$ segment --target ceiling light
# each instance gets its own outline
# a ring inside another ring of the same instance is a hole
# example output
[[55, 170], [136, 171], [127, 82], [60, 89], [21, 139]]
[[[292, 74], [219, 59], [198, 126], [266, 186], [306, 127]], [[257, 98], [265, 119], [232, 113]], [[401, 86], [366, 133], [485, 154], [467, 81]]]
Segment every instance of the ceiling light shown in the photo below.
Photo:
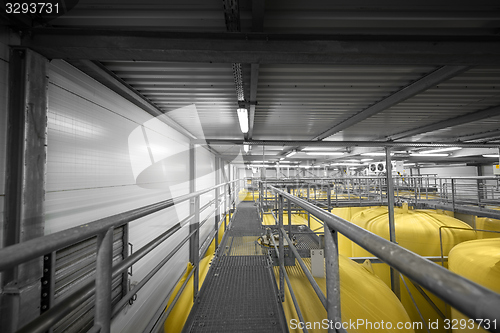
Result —
[[359, 161], [364, 162], [371, 161], [374, 159], [362, 159]]
[[[282, 161], [286, 158], [284, 157], [283, 157], [279, 159], [281, 160], [279, 161]], [[289, 164], [289, 161], [285, 161], [288, 162]]]
[[248, 111], [244, 108], [239, 108], [238, 110], [237, 108], [237, 113], [239, 121], [241, 131], [244, 133], [248, 133], [249, 129]]
[[292, 151], [288, 153], [284, 156], [286, 157], [290, 157], [296, 154], [296, 151]]
[[450, 155], [448, 154], [437, 154], [419, 153], [410, 153], [410, 156], [419, 157], [445, 157]]
[[344, 155], [344, 152], [306, 152], [307, 155], [333, 155], [337, 156]]
[[248, 153], [250, 149], [250, 146], [245, 144], [244, 146], [243, 144], [243, 146], [245, 153]]
[[[363, 153], [360, 155], [365, 156], [386, 156], [385, 152], [375, 152], [371, 153]], [[395, 155], [393, 154], [395, 153], [390, 153], [391, 156]]]
[[493, 158], [499, 158], [500, 156], [497, 154], [486, 154], [481, 156], [484, 156], [482, 157]]
[[338, 162], [340, 163], [333, 163], [330, 165], [335, 166], [363, 166], [364, 164], [348, 163]]
[[447, 151], [451, 151], [463, 149], [460, 147], [446, 147], [444, 148], [436, 149], [432, 150], [422, 151], [422, 153], [437, 153]]

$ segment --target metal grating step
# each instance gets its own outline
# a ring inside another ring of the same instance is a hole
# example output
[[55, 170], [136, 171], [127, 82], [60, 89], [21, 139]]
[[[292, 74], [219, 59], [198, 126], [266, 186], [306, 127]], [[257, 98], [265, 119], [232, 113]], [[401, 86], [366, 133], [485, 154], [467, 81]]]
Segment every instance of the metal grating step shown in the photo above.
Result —
[[212, 332], [216, 333], [223, 332], [283, 332], [287, 330], [281, 305], [278, 301], [275, 284], [266, 256], [223, 256], [217, 265], [211, 268], [200, 293], [199, 301], [194, 305], [183, 332]]

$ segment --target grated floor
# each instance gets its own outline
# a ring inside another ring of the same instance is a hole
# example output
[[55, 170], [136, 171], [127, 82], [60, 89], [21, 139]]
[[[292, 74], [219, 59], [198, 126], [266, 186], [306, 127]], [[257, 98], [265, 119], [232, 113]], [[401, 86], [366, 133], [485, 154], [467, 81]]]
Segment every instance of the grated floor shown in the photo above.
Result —
[[288, 332], [282, 306], [278, 299], [276, 285], [272, 269], [265, 251], [254, 242], [264, 231], [261, 225], [256, 208], [252, 202], [241, 202], [238, 206], [231, 227], [226, 232], [222, 243], [219, 258], [213, 261], [199, 294], [197, 301], [194, 305], [182, 332], [212, 332], [216, 333], [253, 332]]

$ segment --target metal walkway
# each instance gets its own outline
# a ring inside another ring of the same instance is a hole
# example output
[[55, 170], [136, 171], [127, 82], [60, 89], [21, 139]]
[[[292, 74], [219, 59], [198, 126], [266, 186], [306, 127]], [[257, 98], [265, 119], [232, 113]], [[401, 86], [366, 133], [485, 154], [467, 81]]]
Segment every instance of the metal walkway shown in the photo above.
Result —
[[273, 271], [266, 252], [256, 242], [257, 238], [264, 232], [259, 219], [257, 209], [252, 202], [241, 202], [238, 206], [231, 225], [225, 234], [217, 255], [214, 259], [195, 303], [184, 327], [183, 332], [226, 332], [230, 333], [239, 332], [288, 332], [282, 305], [278, 300], [277, 289]]

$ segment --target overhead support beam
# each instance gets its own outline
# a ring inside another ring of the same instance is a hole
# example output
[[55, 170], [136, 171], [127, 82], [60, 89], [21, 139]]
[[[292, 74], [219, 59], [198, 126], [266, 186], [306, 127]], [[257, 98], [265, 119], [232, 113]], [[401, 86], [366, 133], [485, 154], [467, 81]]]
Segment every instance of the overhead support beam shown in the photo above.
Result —
[[69, 61], [74, 66], [115, 92], [132, 103], [165, 123], [186, 136], [191, 139], [196, 139], [196, 137], [179, 124], [172, 119], [143, 96], [136, 90], [104, 66], [99, 61], [81, 60]]
[[485, 139], [492, 139], [500, 137], [500, 130], [493, 130], [495, 131], [491, 131], [480, 133], [475, 134], [459, 137], [460, 142], [461, 141], [467, 141]]
[[251, 140], [253, 135], [255, 115], [255, 111], [257, 102], [258, 76], [259, 76], [259, 64], [251, 64], [251, 70], [250, 87], [250, 91], [249, 122], [249, 130], [248, 135], [244, 138], [247, 140]]
[[464, 66], [445, 66], [436, 70], [398, 91], [338, 124], [317, 136], [312, 139], [315, 140], [322, 140], [334, 134], [352, 126], [395, 105], [428, 89], [461, 73], [467, 70], [470, 67]]
[[474, 112], [468, 114], [445, 120], [441, 121], [428, 125], [420, 127], [393, 135], [385, 138], [387, 139], [394, 140], [398, 140], [404, 138], [415, 135], [434, 131], [446, 128], [460, 125], [496, 116], [500, 116], [500, 106], [496, 106], [491, 108], [480, 111]]
[[400, 36], [348, 36], [326, 35], [297, 35], [293, 37], [288, 35], [255, 33], [214, 33], [135, 31], [109, 31], [103, 30], [42, 28], [31, 30], [32, 34], [23, 38], [22, 45], [33, 49], [51, 59], [121, 60], [235, 63], [303, 63], [393, 65], [431, 65], [435, 66], [454, 65], [497, 65], [500, 61], [500, 37], [483, 38], [479, 41], [477, 37], [442, 37], [418, 36], [405, 40]]
[[265, 4], [265, 0], [252, 0], [252, 32], [262, 32], [263, 30], [264, 22]]
[[316, 147], [388, 147], [457, 147], [480, 148], [498, 148], [500, 144], [498, 143], [479, 143], [457, 142], [404, 142], [382, 141], [291, 141], [269, 140], [251, 140], [247, 141], [243, 140], [210, 139], [208, 138], [203, 140], [193, 140], [193, 143], [200, 144], [227, 145], [245, 145], [243, 144], [262, 146], [293, 146]]

